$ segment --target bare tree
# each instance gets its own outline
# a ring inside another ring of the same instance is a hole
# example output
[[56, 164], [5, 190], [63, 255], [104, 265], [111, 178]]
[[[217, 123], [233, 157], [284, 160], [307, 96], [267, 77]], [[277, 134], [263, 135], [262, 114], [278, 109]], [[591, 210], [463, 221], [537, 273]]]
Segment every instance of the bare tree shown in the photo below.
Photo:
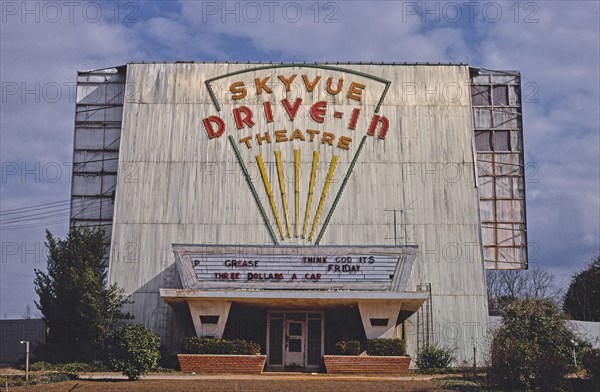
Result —
[[555, 280], [554, 275], [544, 268], [536, 267], [529, 270], [490, 270], [486, 271], [486, 279], [490, 314], [495, 315], [499, 313], [502, 305], [515, 299], [530, 298], [542, 298], [551, 300], [558, 304], [562, 296], [560, 290], [556, 289], [554, 282]]
[[527, 290], [528, 281], [527, 274], [530, 271], [514, 270], [506, 270], [508, 271], [503, 271], [499, 274], [500, 282], [502, 290], [502, 296], [514, 298], [519, 298], [525, 296], [525, 293]]
[[25, 319], [31, 319], [32, 317], [32, 309], [30, 304], [27, 304], [24, 313], [22, 314], [22, 318]]
[[542, 268], [534, 268], [529, 270], [527, 274], [528, 276], [525, 294], [526, 297], [533, 298], [545, 298], [554, 299], [558, 296], [560, 296], [560, 290], [556, 289], [554, 282], [556, 277], [547, 270]]

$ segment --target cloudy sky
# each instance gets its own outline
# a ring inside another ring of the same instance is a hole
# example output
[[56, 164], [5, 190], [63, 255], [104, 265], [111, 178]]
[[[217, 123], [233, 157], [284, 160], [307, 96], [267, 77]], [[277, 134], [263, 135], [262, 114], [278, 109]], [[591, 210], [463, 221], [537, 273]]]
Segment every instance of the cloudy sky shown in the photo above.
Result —
[[527, 165], [527, 210], [531, 265], [546, 267], [556, 275], [558, 286], [567, 286], [570, 274], [583, 268], [599, 250], [600, 226], [600, 106], [599, 1], [527, 1], [517, 2], [299, 1], [215, 2], [213, 1], [131, 1], [83, 2], [1, 1], [0, 41], [1, 117], [0, 159], [2, 163], [0, 190], [2, 260], [0, 266], [0, 318], [20, 318], [37, 297], [33, 288], [33, 268], [45, 268], [44, 228], [62, 237], [68, 227], [68, 210], [57, 203], [56, 214], [41, 221], [13, 219], [47, 210], [22, 208], [69, 200], [74, 114], [74, 85], [77, 70], [96, 69], [138, 61], [206, 60], [215, 61], [287, 61], [457, 62], [490, 69], [520, 70], [523, 78], [525, 147]]

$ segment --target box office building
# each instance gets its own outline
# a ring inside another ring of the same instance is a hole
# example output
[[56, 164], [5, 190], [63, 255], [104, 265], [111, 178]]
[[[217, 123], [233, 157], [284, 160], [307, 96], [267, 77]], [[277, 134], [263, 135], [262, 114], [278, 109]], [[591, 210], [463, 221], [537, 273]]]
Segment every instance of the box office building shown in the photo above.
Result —
[[184, 335], [257, 340], [266, 356], [268, 369], [318, 369], [323, 354], [331, 353], [337, 340], [404, 337], [413, 356], [421, 343], [434, 342], [452, 348], [458, 361], [472, 360], [473, 347], [486, 350], [487, 308], [484, 269], [527, 269], [523, 144], [519, 72], [478, 69], [461, 64], [217, 63], [177, 62], [173, 63], [139, 63], [78, 73], [71, 220], [75, 225], [102, 225], [107, 228], [109, 281], [123, 288], [133, 302], [128, 309], [137, 319], [157, 332], [172, 352], [178, 352]]

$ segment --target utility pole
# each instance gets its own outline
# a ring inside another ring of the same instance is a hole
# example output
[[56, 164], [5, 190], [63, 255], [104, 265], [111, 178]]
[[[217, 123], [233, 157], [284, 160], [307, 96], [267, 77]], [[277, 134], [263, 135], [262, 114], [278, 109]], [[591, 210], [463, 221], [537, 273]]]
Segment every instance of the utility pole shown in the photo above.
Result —
[[475, 344], [473, 347], [473, 379], [477, 378], [476, 377], [477, 371], [477, 364], [476, 360], [477, 350]]
[[29, 367], [29, 341], [20, 341], [21, 344], [25, 344], [26, 346], [26, 369], [25, 380], [28, 381]]

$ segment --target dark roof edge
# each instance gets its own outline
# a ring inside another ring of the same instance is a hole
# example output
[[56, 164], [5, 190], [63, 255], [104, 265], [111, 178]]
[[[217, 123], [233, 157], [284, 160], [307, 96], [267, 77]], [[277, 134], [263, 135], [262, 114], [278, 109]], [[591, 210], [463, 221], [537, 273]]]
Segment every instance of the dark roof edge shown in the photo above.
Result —
[[332, 62], [256, 62], [225, 61], [223, 62], [215, 61], [195, 61], [158, 61], [150, 62], [138, 61], [140, 62], [133, 61], [126, 64], [90, 70], [79, 70], [78, 73], [101, 73], [108, 70], [115, 69], [119, 72], [123, 72], [127, 65], [132, 64], [234, 64], [261, 65], [265, 64], [280, 65], [369, 65], [406, 65], [429, 66], [468, 66], [471, 76], [475, 76], [479, 74], [503, 74], [515, 76], [520, 75], [520, 71], [514, 70], [494, 70], [485, 68], [470, 66], [466, 63], [446, 63], [440, 62], [436, 63], [424, 62], [417, 62], [413, 63], [405, 62]]
[[307, 61], [299, 62], [284, 62], [262, 61], [200, 61], [191, 60], [187, 61], [131, 61], [126, 64], [183, 64], [187, 63], [194, 64], [244, 64], [253, 65], [262, 64], [285, 65], [307, 65], [305, 64], [314, 65], [419, 65], [442, 66], [469, 66], [465, 63], [431, 62], [363, 62], [341, 61], [334, 61], [312, 62]]
[[501, 75], [502, 74], [512, 76], [520, 76], [520, 71], [516, 70], [497, 70], [484, 68], [474, 67], [469, 67], [470, 72], [472, 77], [473, 76], [489, 74], [491, 74]]

